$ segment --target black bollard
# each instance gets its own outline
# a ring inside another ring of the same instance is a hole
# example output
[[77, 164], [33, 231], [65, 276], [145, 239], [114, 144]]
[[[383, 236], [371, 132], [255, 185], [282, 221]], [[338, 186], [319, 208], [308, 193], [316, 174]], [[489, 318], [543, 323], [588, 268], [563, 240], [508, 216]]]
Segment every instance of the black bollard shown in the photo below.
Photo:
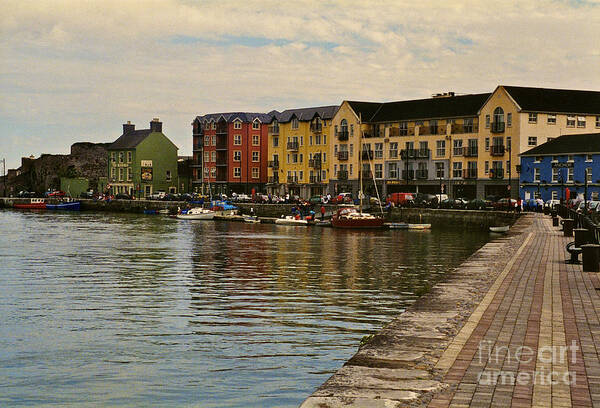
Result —
[[554, 227], [558, 227], [559, 225], [559, 221], [558, 217], [554, 216], [553, 218], [552, 216], [552, 224]]
[[581, 246], [588, 243], [588, 230], [579, 228], [573, 230], [575, 239], [574, 238], [575, 246], [575, 247], [579, 248], [583, 247]]
[[548, 215], [550, 214], [550, 210], [549, 207], [545, 206], [543, 206], [543, 211], [544, 215]]
[[600, 272], [600, 245], [592, 244], [586, 244], [582, 246], [583, 252], [582, 251], [583, 261], [583, 272]]
[[563, 219], [563, 229], [564, 235], [565, 237], [569, 237], [573, 236], [574, 219]]
[[553, 217], [557, 217], [558, 215], [558, 211], [556, 209], [552, 209], [551, 212], [551, 216]]

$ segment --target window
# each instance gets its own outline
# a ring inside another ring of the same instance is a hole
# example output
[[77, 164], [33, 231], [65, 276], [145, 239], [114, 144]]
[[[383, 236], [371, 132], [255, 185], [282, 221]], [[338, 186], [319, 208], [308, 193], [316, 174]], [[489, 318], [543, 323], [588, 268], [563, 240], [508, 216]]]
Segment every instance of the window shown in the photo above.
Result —
[[383, 164], [377, 164], [377, 162], [374, 166], [375, 174], [375, 178], [379, 179], [383, 178]]
[[440, 179], [445, 177], [445, 171], [444, 167], [445, 167], [443, 162], [437, 162], [435, 163], [436, 171], [436, 177]]
[[260, 175], [259, 169], [258, 167], [252, 167], [252, 178], [259, 178], [259, 173]]
[[117, 168], [113, 167], [111, 169], [111, 180], [113, 180], [114, 181], [116, 177], [116, 169]]
[[210, 160], [210, 152], [206, 151], [204, 153], [204, 162], [209, 162]]
[[260, 129], [260, 121], [256, 120], [254, 120], [252, 124], [252, 129], [255, 130], [256, 130]]
[[119, 181], [124, 181], [124, 168], [120, 167], [122, 168], [119, 168]]
[[485, 127], [488, 128], [490, 127], [490, 116], [488, 113], [485, 117]]
[[235, 136], [234, 134], [234, 145], [241, 145], [242, 143], [242, 136], [240, 134], [236, 134]]
[[383, 143], [375, 143], [374, 148], [375, 146], [374, 156], [376, 159], [380, 159], [383, 158]]
[[252, 135], [252, 145], [255, 146], [259, 146], [260, 144], [260, 139], [259, 135]]
[[353, 173], [353, 164], [350, 164], [349, 167], [349, 175], [352, 175]]
[[484, 166], [484, 172], [487, 176], [489, 173], [489, 161], [485, 161]]
[[327, 161], [326, 157], [326, 153], [324, 151], [321, 155], [322, 159], [322, 162], [326, 162]]
[[324, 181], [325, 181], [327, 177], [326, 172], [327, 171], [323, 170], [321, 172], [321, 180]]
[[234, 177], [239, 178], [241, 177], [241, 168], [239, 167], [234, 167]]
[[210, 129], [210, 123], [206, 123], [205, 125], [205, 129], [208, 130]]
[[512, 125], [512, 113], [507, 113], [507, 120], [506, 125], [507, 127], [511, 127]]
[[211, 170], [211, 176], [212, 178], [216, 178], [216, 167], [212, 167]]
[[541, 169], [536, 167], [535, 169], [534, 167], [534, 182], [535, 182], [539, 183], [541, 180]]
[[210, 144], [210, 136], [208, 135], [206, 135], [204, 140], [204, 144], [205, 146], [209, 146]]
[[351, 158], [353, 155], [353, 144], [350, 144], [349, 155]]
[[595, 125], [596, 128], [600, 128], [600, 116], [596, 116]]
[[129, 167], [127, 169], [127, 180], [130, 181], [132, 180], [132, 169], [133, 168]]
[[398, 156], [398, 144], [397, 142], [393, 142], [389, 144], [389, 157], [392, 158], [397, 158]]
[[559, 178], [559, 169], [557, 168], [552, 168], [552, 183], [557, 183]]
[[327, 142], [326, 143], [327, 137], [327, 135], [322, 135], [322, 144], [324, 144], [324, 146]]
[[389, 167], [388, 168], [389, 172], [388, 173], [390, 178], [392, 179], [396, 179], [398, 178], [397, 163], [389, 163]]
[[128, 151], [127, 154], [127, 162], [130, 163], [132, 162], [132, 151]]
[[299, 155], [299, 162], [302, 163], [303, 161], [303, 155], [301, 152]]
[[463, 124], [464, 132], [467, 133], [473, 133], [473, 118], [466, 118], [463, 120]]
[[461, 139], [455, 139], [453, 142], [453, 155], [458, 156], [464, 155], [463, 154], [463, 140]]
[[547, 124], [551, 125], [555, 125], [556, 123], [556, 114], [548, 114], [547, 117]]
[[315, 143], [316, 145], [320, 145], [321, 143], [321, 136], [322, 135], [319, 134], [315, 135]]
[[[352, 123], [350, 126], [350, 130], [349, 135], [352, 136], [353, 136], [354, 132], [354, 127]], [[345, 129], [344, 127], [344, 123], [345, 119], [342, 123], [342, 130], [347, 130], [347, 126]]]
[[209, 169], [210, 171], [209, 167], [204, 167], [204, 173], [205, 177], [208, 177], [209, 175]]
[[528, 138], [528, 146], [536, 146], [537, 144], [537, 137], [533, 136], [529, 137]]
[[291, 128], [294, 129], [298, 129], [299, 125], [299, 122], [297, 118], [293, 118], [291, 122]]
[[124, 161], [124, 152], [119, 152], [119, 163], [123, 163]]
[[586, 176], [587, 183], [592, 183], [592, 177], [593, 171], [591, 167], [589, 167], [585, 169], [585, 178]]
[[259, 162], [259, 156], [260, 152], [258, 151], [253, 151], [252, 154], [252, 161], [255, 162]]
[[592, 162], [593, 160], [593, 156], [591, 154], [587, 154], [586, 157], [586, 162]]
[[485, 138], [485, 151], [489, 151], [490, 149], [490, 138]]
[[213, 130], [216, 129], [216, 122], [212, 122], [211, 125], [211, 127]]
[[552, 200], [557, 200], [558, 198], [558, 191], [554, 190], [551, 192], [551, 196]]
[[114, 162], [116, 161], [116, 154], [117, 153], [113, 152], [111, 154], [111, 161]]
[[234, 129], [240, 129], [242, 128], [242, 124], [241, 121], [237, 120], [235, 121], [234, 122]]
[[578, 116], [577, 119], [577, 127], [581, 128], [585, 128], [586, 126], [586, 117], [584, 116]]
[[461, 178], [462, 176], [462, 162], [453, 162], [453, 177], [456, 178]]
[[528, 116], [528, 122], [531, 123], [537, 123], [537, 113], [529, 113]]
[[213, 135], [212, 138], [212, 145], [215, 146], [216, 146], [216, 135]]
[[430, 120], [429, 122], [429, 126], [430, 134], [432, 134], [434, 135], [438, 133], [438, 121], [436, 120]]
[[436, 142], [436, 155], [440, 157], [443, 156], [445, 156], [445, 144], [446, 146], [445, 140], [439, 140], [437, 141]]
[[299, 171], [299, 180], [303, 180], [303, 171]]
[[235, 161], [239, 161], [237, 162], [241, 161], [241, 151], [234, 151], [233, 154], [233, 160]]
[[212, 151], [212, 162], [216, 162], [216, 151]]
[[574, 179], [574, 169], [575, 168], [571, 167], [567, 169], [567, 182], [572, 183]]
[[166, 181], [171, 181], [171, 172], [170, 170], [166, 170]]
[[569, 127], [575, 127], [575, 116], [573, 115], [568, 115], [567, 117], [567, 121], [566, 126]]
[[404, 136], [408, 135], [408, 122], [400, 122], [399, 125], [399, 134], [400, 136]]
[[502, 108], [501, 107], [497, 107], [494, 111], [493, 116], [494, 114], [493, 121], [495, 123], [503, 123], [504, 121], [504, 112]]

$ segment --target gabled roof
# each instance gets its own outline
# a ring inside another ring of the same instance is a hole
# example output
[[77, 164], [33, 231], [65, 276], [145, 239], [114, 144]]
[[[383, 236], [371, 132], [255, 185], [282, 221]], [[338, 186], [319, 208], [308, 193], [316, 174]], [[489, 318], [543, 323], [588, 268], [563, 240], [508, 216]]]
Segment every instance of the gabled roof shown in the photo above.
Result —
[[229, 112], [227, 113], [215, 113], [203, 115], [200, 115], [196, 117], [197, 120], [203, 122], [213, 121], [217, 122], [221, 119], [225, 120], [227, 123], [231, 123], [235, 120], [238, 119], [244, 122], [250, 123], [258, 118], [261, 122], [266, 123], [270, 122], [272, 117], [271, 115], [263, 113], [239, 112]]
[[531, 149], [521, 154], [521, 156], [552, 155], [586, 153], [600, 153], [600, 133], [590, 133], [586, 134], [565, 135], [549, 141]]
[[114, 150], [131, 149], [136, 147], [147, 137], [152, 133], [152, 129], [142, 129], [138, 130], [135, 130], [122, 135], [114, 142], [107, 147], [107, 150]]
[[289, 109], [275, 115], [276, 119], [281, 123], [285, 123], [291, 121], [294, 116], [300, 121], [310, 121], [316, 116], [318, 116], [322, 119], [328, 120], [332, 119], [338, 109], [338, 105], [332, 105], [328, 106], [314, 107], [294, 109]]
[[502, 86], [520, 107], [524, 111], [538, 112], [584, 114], [600, 114], [600, 91], [573, 90], [506, 86]]
[[352, 101], [347, 101], [347, 102], [355, 113], [360, 117], [362, 122], [368, 122], [375, 114], [382, 104], [381, 102], [374, 102]]

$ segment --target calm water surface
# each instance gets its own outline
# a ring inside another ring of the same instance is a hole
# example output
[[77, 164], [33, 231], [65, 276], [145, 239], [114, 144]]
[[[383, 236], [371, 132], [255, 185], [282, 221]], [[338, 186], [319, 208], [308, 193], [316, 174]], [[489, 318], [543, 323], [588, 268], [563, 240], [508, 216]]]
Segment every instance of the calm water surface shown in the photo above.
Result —
[[487, 241], [489, 234], [449, 230], [422, 232], [396, 231], [364, 232], [254, 224], [179, 220], [155, 216], [41, 213], [0, 210], [0, 406], [90, 405], [238, 407], [295, 407], [353, 354], [363, 336], [375, 332], [414, 301], [419, 294]]

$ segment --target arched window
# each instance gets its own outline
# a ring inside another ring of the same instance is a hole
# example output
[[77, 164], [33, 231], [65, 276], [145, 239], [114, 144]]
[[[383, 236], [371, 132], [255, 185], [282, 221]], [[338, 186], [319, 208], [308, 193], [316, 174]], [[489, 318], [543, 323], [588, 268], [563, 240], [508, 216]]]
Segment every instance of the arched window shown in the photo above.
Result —
[[348, 126], [347, 121], [346, 119], [342, 119], [341, 123], [340, 121], [341, 131], [343, 132], [348, 130]]
[[497, 107], [494, 111], [493, 118], [493, 122], [496, 123], [504, 123], [504, 112], [502, 108], [501, 107]]

